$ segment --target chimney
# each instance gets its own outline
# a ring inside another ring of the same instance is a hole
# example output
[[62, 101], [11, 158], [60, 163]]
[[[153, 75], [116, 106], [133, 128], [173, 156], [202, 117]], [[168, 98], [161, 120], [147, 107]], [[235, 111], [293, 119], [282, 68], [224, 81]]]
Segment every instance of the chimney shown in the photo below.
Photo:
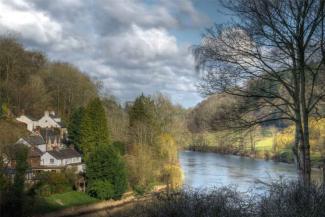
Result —
[[55, 116], [55, 111], [52, 110], [50, 113], [52, 116]]
[[49, 111], [45, 111], [44, 114], [44, 116], [48, 117], [49, 115]]

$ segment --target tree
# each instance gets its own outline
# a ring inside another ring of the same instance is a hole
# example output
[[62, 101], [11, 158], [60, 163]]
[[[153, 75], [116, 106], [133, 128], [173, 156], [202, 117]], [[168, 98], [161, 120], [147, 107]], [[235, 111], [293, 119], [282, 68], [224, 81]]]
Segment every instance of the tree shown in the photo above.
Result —
[[78, 108], [86, 106], [91, 100], [98, 96], [97, 91], [97, 86], [88, 76], [83, 73], [76, 67], [68, 63], [56, 62], [43, 68], [42, 72], [42, 76], [48, 92], [50, 97], [52, 109], [55, 109], [64, 119], [68, 119], [73, 111]]
[[73, 144], [79, 150], [81, 150], [80, 144], [81, 136], [81, 125], [83, 117], [85, 113], [85, 109], [82, 107], [80, 107], [73, 112], [70, 118], [69, 125], [68, 124], [69, 139], [69, 143]]
[[106, 109], [107, 114], [108, 118], [108, 123], [110, 134], [111, 132], [112, 141], [117, 142], [127, 143], [129, 138], [128, 137], [128, 133], [129, 119], [127, 111], [122, 107], [114, 97], [110, 96], [111, 97], [105, 97], [103, 100], [103, 104]]
[[47, 97], [43, 95], [44, 93], [44, 88], [42, 83], [39, 79], [39, 72], [42, 67], [44, 67], [46, 60], [45, 56], [39, 52], [28, 51], [14, 38], [9, 36], [3, 37], [0, 37], [0, 100], [4, 103], [6, 103], [14, 114], [18, 114], [23, 111], [33, 113], [33, 109], [29, 107], [29, 106], [32, 101], [35, 105], [34, 109], [47, 107], [46, 101]]
[[[282, 0], [240, 0], [236, 1], [230, 0], [224, 2], [225, 7], [235, 14], [240, 21], [231, 25], [216, 26], [210, 29], [204, 37], [202, 44], [194, 48], [198, 69], [203, 73], [201, 88], [207, 94], [219, 92], [243, 97], [243, 103], [235, 109], [234, 115], [242, 126], [248, 127], [256, 124], [280, 120], [289, 120], [294, 122], [296, 127], [295, 134], [295, 143], [293, 147], [300, 176], [305, 185], [310, 185], [310, 172], [309, 117], [317, 113], [317, 106], [325, 97], [323, 84], [324, 78], [323, 72], [325, 51], [324, 40], [324, 21], [325, 13], [323, 0], [308, 0], [304, 1]], [[257, 114], [257, 109], [265, 111]]]
[[22, 145], [17, 145], [14, 150], [15, 154], [15, 160], [16, 164], [15, 169], [15, 173], [14, 180], [13, 184], [9, 187], [8, 195], [7, 196], [8, 198], [6, 202], [6, 213], [10, 215], [7, 216], [15, 216], [19, 217], [21, 216], [25, 216], [24, 209], [27, 207], [24, 207], [26, 201], [26, 197], [24, 189], [25, 187], [25, 178], [26, 172], [28, 168], [27, 157], [27, 147], [26, 147]]
[[86, 158], [91, 151], [93, 151], [97, 147], [101, 145], [110, 145], [110, 137], [108, 128], [107, 123], [107, 119], [105, 110], [100, 99], [96, 98], [90, 102], [87, 106], [84, 112], [81, 123], [80, 134], [80, 147]]
[[126, 169], [122, 158], [111, 145], [101, 145], [96, 147], [94, 151], [89, 154], [89, 157], [86, 161], [86, 172], [88, 193], [92, 196], [104, 199], [116, 198], [120, 198], [127, 189], [127, 178]]
[[138, 97], [137, 98], [132, 106], [129, 110], [129, 117], [130, 129], [131, 139], [133, 143], [138, 144], [142, 144], [153, 145], [155, 141], [155, 137], [157, 136], [157, 131], [159, 130], [157, 121], [156, 116], [155, 104], [153, 100], [152, 100], [150, 96], [144, 96], [143, 94]]

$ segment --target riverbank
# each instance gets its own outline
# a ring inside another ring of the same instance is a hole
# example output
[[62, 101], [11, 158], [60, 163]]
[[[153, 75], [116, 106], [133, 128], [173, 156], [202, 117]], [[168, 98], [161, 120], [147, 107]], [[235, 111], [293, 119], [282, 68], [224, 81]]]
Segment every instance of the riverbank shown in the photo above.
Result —
[[[107, 216], [108, 212], [111, 212], [122, 209], [125, 206], [129, 206], [134, 203], [137, 203], [149, 200], [154, 194], [164, 191], [166, 188], [166, 186], [156, 186], [152, 191], [146, 194], [142, 195], [137, 195], [133, 192], [126, 192], [120, 200], [116, 200], [100, 201], [95, 199], [91, 200], [89, 199], [86, 201], [84, 200], [74, 204], [73, 203], [67, 204], [65, 207], [62, 203], [64, 202], [59, 200], [53, 201], [52, 207], [48, 207], [48, 210], [41, 210], [42, 212], [32, 215], [35, 217], [57, 217], [88, 216], [92, 215], [101, 216]], [[84, 193], [78, 192], [73, 192], [79, 196]], [[106, 215], [100, 215], [100, 213], [104, 213]], [[84, 195], [83, 198], [87, 198]]]

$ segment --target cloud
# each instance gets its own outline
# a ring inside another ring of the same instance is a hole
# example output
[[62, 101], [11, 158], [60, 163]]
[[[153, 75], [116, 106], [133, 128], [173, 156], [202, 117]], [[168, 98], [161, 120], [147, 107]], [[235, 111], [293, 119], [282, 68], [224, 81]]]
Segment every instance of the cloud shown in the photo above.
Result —
[[165, 0], [157, 2], [134, 0], [99, 0], [95, 1], [65, 0], [48, 1], [38, 0], [16, 0], [10, 1], [0, 0], [0, 23], [1, 33], [10, 32], [17, 33], [24, 44], [31, 49], [38, 49], [47, 53], [50, 59], [65, 61], [75, 64], [92, 77], [103, 81], [104, 88], [111, 94], [115, 95], [123, 101], [132, 100], [142, 92], [152, 94], [159, 91], [169, 95], [173, 100], [186, 106], [192, 105], [200, 99], [196, 91], [195, 85], [197, 78], [193, 65], [194, 61], [188, 49], [189, 45], [181, 43], [176, 37], [171, 34], [171, 30], [175, 29], [179, 30], [193, 28], [204, 25], [208, 19], [196, 10], [191, 2], [186, 0], [180, 0], [176, 2]]

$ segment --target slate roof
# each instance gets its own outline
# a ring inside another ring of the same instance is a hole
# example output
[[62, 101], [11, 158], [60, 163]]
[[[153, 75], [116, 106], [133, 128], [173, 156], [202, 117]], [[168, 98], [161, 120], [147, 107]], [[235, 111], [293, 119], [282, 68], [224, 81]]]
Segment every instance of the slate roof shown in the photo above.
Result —
[[45, 141], [42, 136], [38, 135], [30, 135], [22, 138], [27, 142], [32, 145], [40, 145], [45, 144]]
[[67, 149], [55, 150], [48, 151], [48, 153], [57, 159], [67, 159], [77, 157], [81, 157], [81, 154], [74, 149], [70, 148], [65, 148]]
[[36, 147], [31, 147], [28, 152], [28, 157], [39, 157], [43, 154], [41, 150]]
[[38, 119], [35, 118], [30, 116], [25, 115], [26, 117], [33, 121], [37, 121]]

